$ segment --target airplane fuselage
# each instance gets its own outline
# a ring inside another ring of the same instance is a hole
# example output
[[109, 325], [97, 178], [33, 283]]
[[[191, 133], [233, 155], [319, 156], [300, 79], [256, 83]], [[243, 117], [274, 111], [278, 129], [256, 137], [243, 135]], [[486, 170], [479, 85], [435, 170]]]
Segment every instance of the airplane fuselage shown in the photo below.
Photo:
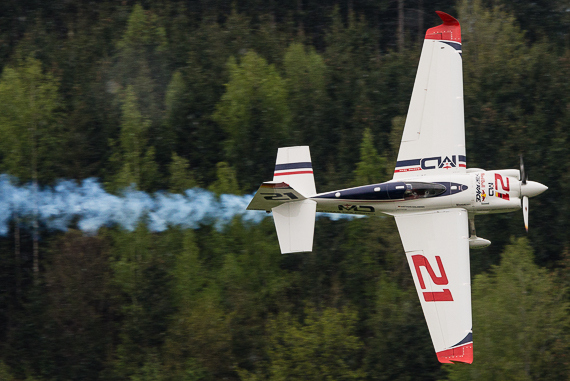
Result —
[[521, 209], [521, 183], [519, 170], [511, 169], [492, 171], [488, 171], [477, 169], [469, 169], [466, 173], [445, 175], [414, 177], [415, 178], [392, 180], [387, 182], [344, 189], [318, 194], [309, 198], [317, 202], [317, 211], [321, 212], [369, 215], [427, 211], [450, 208], [463, 208], [475, 214], [501, 213], [515, 211]]

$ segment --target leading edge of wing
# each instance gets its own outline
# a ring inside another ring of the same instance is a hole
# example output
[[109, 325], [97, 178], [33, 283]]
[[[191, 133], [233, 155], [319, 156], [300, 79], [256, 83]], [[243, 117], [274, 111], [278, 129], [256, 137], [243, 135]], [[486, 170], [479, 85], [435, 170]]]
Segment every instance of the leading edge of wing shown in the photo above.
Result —
[[450, 16], [441, 12], [437, 14], [442, 18], [443, 24], [428, 30], [424, 40], [409, 106], [394, 174], [394, 179], [423, 176], [438, 173], [465, 173], [466, 163], [463, 92], [461, 33], [459, 22]]
[[406, 254], [414, 282], [436, 353], [440, 362], [448, 363], [454, 361], [472, 363], [473, 355], [469, 251], [468, 214], [466, 210], [458, 208], [407, 214], [396, 214], [395, 218]]

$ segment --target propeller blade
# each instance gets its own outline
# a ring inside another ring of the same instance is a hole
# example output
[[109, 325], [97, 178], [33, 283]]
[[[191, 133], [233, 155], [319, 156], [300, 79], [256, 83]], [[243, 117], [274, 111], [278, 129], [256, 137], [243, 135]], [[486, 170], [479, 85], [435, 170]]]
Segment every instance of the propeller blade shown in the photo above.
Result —
[[523, 196], [522, 202], [523, 216], [524, 220], [525, 228], [528, 234], [528, 217], [529, 203], [529, 199], [527, 196]]
[[520, 159], [520, 176], [522, 184], [526, 184], [527, 180], [527, 176], [524, 165], [523, 159], [523, 155], [521, 154], [519, 155]]

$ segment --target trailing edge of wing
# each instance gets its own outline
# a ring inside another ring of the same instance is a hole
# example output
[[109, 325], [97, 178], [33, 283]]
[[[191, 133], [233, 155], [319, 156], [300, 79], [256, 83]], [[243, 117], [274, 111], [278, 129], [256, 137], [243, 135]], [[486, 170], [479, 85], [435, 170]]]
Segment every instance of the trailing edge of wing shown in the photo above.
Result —
[[473, 358], [470, 269], [469, 252], [468, 213], [463, 209], [446, 209], [430, 212], [395, 215], [396, 221], [421, 304], [437, 356], [440, 362], [457, 361], [471, 363]]

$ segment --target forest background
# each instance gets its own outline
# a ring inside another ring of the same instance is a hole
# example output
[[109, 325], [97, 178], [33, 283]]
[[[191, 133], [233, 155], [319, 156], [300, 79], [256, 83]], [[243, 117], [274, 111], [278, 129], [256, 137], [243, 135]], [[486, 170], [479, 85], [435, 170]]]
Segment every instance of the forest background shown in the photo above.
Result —
[[117, 194], [132, 184], [140, 191], [181, 193], [196, 186], [218, 194], [251, 194], [262, 181], [271, 180], [277, 146], [310, 145], [318, 191], [388, 180], [393, 168], [426, 28], [440, 24], [435, 9], [455, 15], [462, 24], [466, 130], [468, 168], [516, 168], [522, 152], [531, 179], [546, 184], [550, 189], [530, 203], [530, 233], [525, 235], [521, 213], [477, 217], [478, 234], [494, 242], [489, 248], [471, 252], [475, 364], [440, 365], [436, 359], [393, 218], [384, 217], [334, 221], [323, 217], [317, 222], [313, 253], [280, 255], [271, 217], [252, 224], [236, 218], [221, 229], [205, 223], [195, 230], [172, 227], [158, 234], [141, 222], [133, 231], [116, 226], [103, 227], [96, 235], [83, 233], [72, 224], [66, 232], [51, 231], [38, 222], [13, 215], [7, 235], [0, 238], [0, 380], [493, 380], [570, 379], [569, 311], [570, 261], [570, 6], [565, 0], [378, 0], [316, 1], [312, 0], [150, 1], [3, 0], [0, 7], [0, 168], [17, 185], [52, 186], [62, 179], [98, 178], [107, 191]]

